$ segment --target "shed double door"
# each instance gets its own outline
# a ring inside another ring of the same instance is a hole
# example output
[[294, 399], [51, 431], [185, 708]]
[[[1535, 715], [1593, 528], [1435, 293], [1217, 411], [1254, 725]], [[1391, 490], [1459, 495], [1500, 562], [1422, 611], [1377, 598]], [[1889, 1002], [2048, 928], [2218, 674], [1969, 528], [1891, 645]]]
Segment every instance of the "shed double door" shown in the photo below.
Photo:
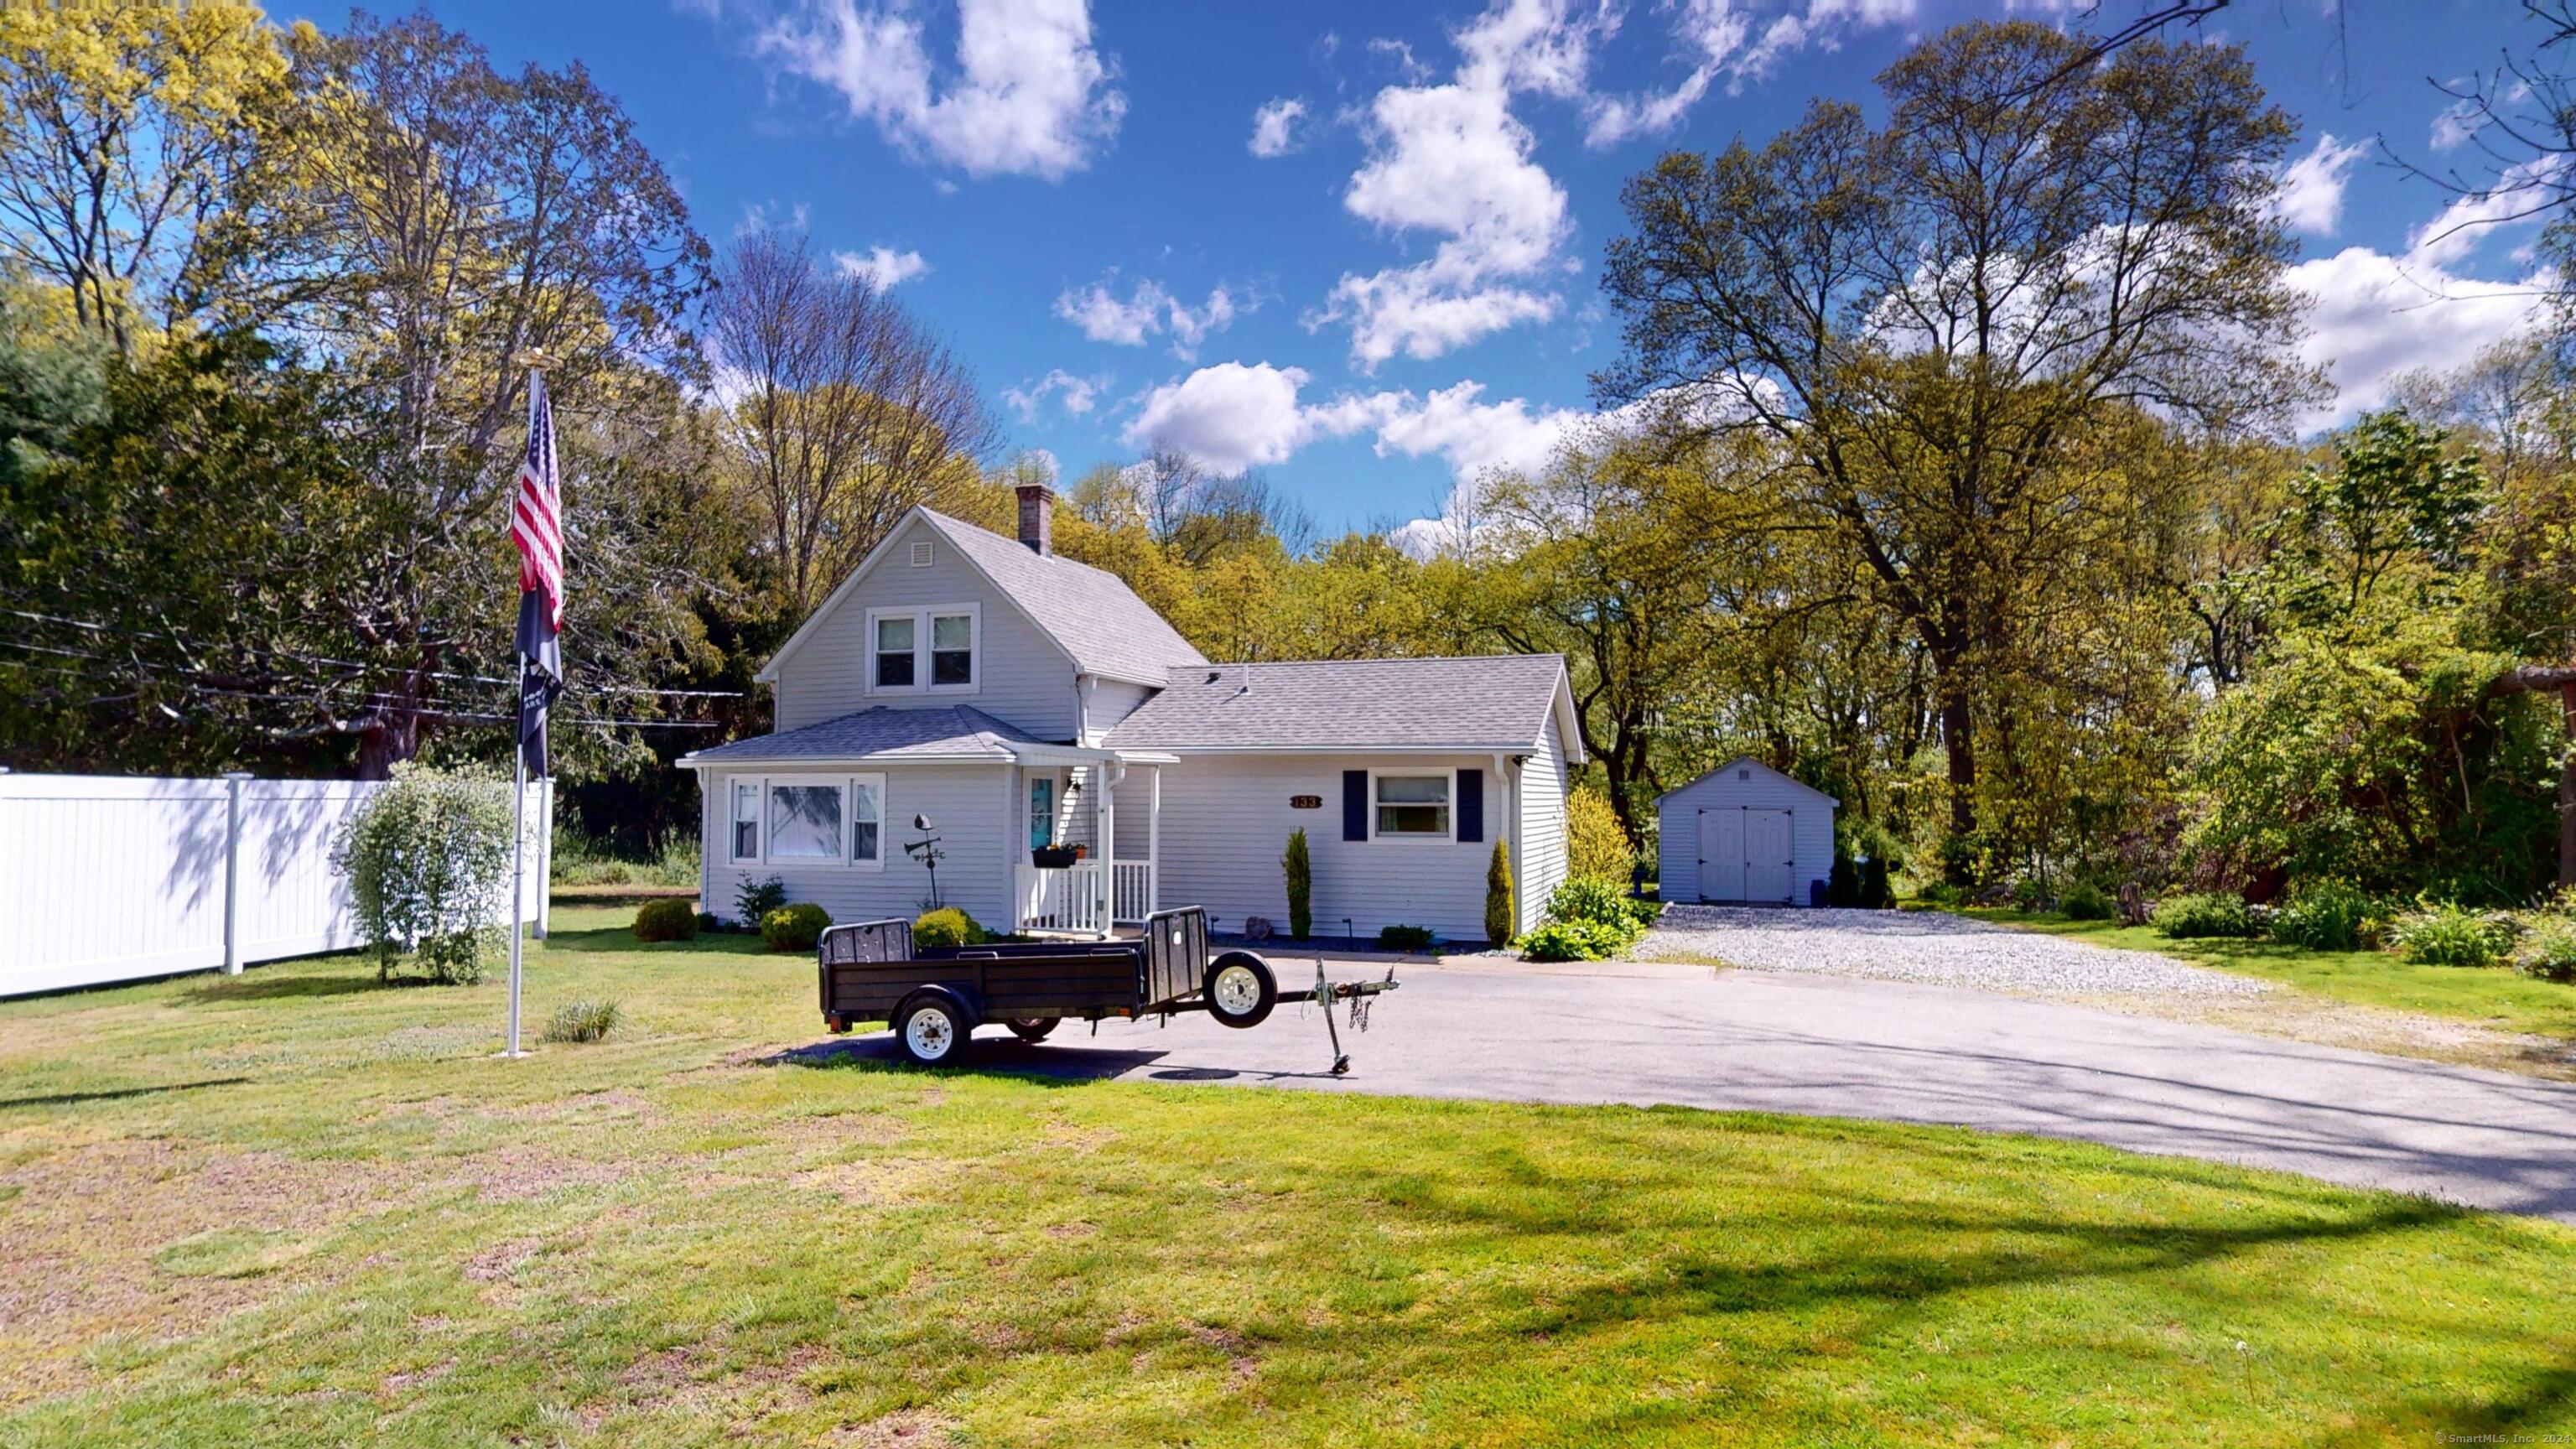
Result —
[[1785, 810], [1739, 808], [1703, 810], [1700, 814], [1700, 899], [1714, 902], [1791, 903], [1794, 880], [1791, 812]]

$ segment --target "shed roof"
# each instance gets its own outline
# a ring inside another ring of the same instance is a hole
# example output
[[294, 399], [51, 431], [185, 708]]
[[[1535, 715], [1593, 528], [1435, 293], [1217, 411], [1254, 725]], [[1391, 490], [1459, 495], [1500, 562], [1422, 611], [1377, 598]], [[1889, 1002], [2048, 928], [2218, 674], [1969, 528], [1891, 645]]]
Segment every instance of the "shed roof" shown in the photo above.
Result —
[[[1206, 664], [1169, 670], [1167, 686], [1111, 730], [1103, 743], [1114, 749], [1226, 750], [1526, 750], [1539, 743], [1552, 710], [1569, 707], [1562, 656], [1542, 655]], [[1580, 759], [1580, 747], [1568, 731], [1567, 750]]]
[[1690, 790], [1704, 782], [1716, 778], [1740, 767], [1749, 767], [1837, 808], [1840, 803], [1838, 799], [1749, 755], [1741, 755], [1657, 796], [1657, 803]]

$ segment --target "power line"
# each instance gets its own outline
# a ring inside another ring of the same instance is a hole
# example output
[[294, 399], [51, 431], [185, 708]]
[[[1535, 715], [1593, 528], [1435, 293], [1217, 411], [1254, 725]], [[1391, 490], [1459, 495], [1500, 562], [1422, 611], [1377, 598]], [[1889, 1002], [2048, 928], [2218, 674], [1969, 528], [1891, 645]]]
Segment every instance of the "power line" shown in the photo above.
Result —
[[[164, 686], [199, 695], [313, 706], [328, 702], [311, 696], [237, 689], [166, 677], [153, 666], [135, 666]], [[605, 727], [699, 729], [723, 728], [722, 721], [621, 719], [561, 715], [552, 717], [559, 723]], [[400, 712], [415, 718], [450, 721], [506, 723], [516, 720], [516, 715], [407, 705]], [[95, 678], [95, 672], [72, 667], [14, 663], [4, 667]], [[0, 646], [35, 649], [43, 653], [118, 662], [103, 657], [0, 640]], [[406, 697], [359, 690], [356, 698], [403, 703]], [[382, 711], [383, 703], [368, 706]]]

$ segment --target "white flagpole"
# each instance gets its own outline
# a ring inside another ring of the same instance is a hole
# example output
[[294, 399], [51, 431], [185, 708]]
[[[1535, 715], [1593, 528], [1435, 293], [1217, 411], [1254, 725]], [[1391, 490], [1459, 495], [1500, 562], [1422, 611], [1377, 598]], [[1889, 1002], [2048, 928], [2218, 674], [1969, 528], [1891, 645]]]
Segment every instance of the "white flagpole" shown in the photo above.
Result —
[[508, 1013], [508, 1043], [505, 1056], [514, 1060], [521, 1056], [521, 1000], [523, 947], [526, 765], [523, 739], [515, 746], [512, 805], [514, 821], [513, 869], [511, 891], [511, 926], [509, 944]]

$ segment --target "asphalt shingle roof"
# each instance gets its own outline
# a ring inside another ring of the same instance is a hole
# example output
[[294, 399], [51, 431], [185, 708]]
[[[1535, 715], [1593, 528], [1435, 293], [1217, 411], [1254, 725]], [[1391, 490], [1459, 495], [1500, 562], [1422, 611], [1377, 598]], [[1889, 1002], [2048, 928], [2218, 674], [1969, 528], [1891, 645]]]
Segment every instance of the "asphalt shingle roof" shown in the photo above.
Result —
[[860, 759], [1005, 761], [1018, 758], [1010, 745], [1044, 743], [1022, 730], [968, 705], [937, 708], [901, 709], [879, 706], [793, 730], [737, 741], [691, 754], [689, 761], [734, 764]]
[[1103, 743], [1112, 749], [1458, 747], [1469, 751], [1528, 747], [1541, 737], [1563, 671], [1561, 655], [1502, 656], [1200, 665], [1170, 670], [1168, 686], [1110, 731]]
[[924, 508], [923, 516], [958, 550], [966, 555], [1040, 628], [1072, 657], [1080, 671], [1147, 683], [1158, 682], [1172, 667], [1204, 664], [1204, 656], [1114, 574], [1054, 554], [1039, 555], [1018, 541]]

